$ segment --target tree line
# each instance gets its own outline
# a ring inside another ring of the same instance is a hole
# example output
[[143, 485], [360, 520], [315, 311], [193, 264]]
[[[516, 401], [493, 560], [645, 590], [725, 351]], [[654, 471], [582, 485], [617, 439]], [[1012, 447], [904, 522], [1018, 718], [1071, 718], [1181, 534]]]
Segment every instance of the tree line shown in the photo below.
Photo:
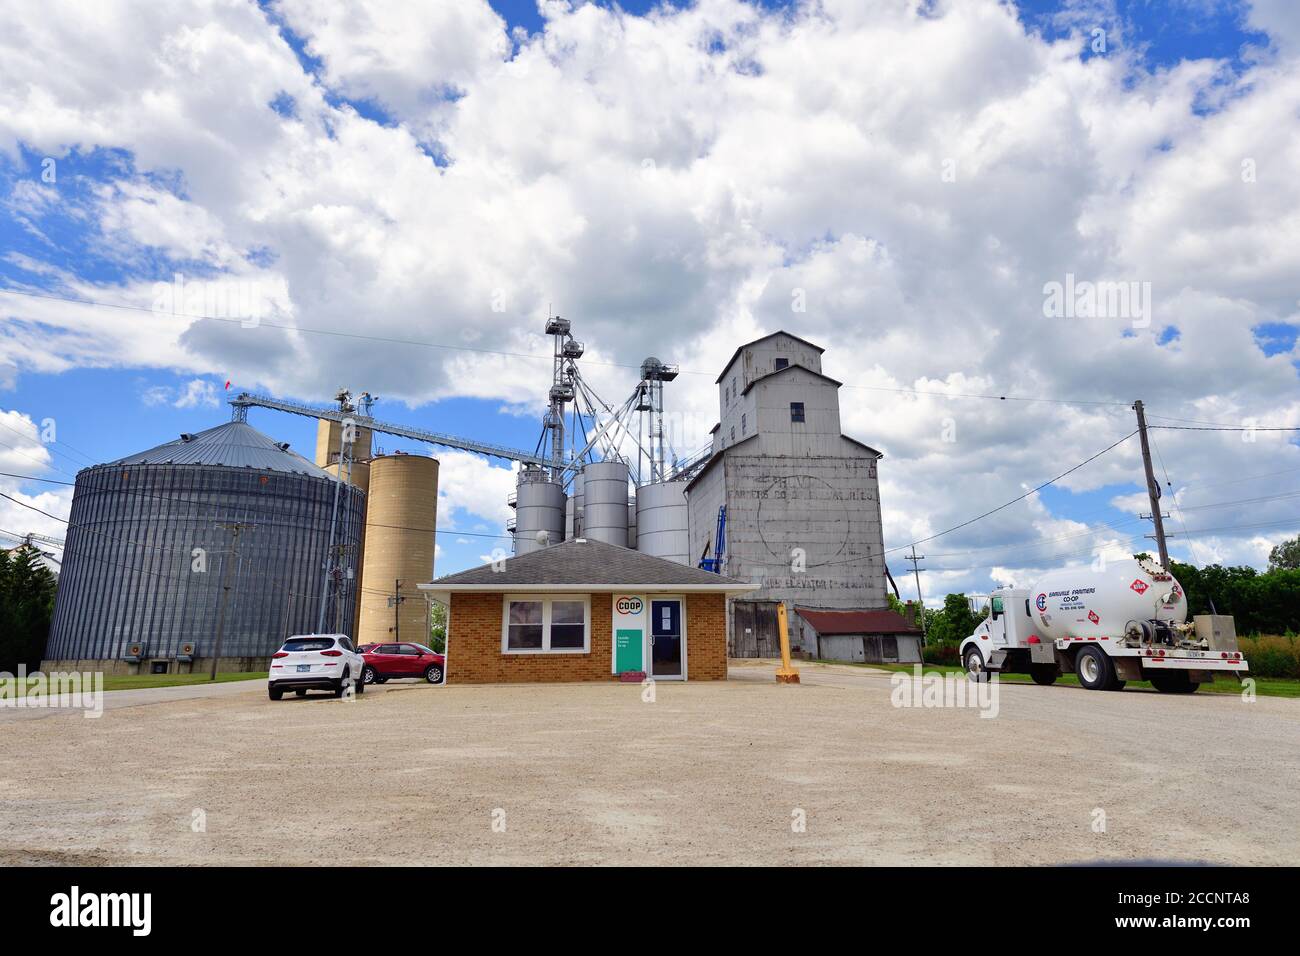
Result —
[[19, 664], [25, 664], [30, 672], [39, 668], [51, 625], [57, 580], [36, 549], [25, 545], [11, 550], [0, 550], [0, 671], [15, 673]]

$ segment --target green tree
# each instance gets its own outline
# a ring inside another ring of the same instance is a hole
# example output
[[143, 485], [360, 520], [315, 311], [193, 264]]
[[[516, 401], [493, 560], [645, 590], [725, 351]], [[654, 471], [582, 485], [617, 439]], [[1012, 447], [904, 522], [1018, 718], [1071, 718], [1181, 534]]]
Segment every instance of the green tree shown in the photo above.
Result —
[[1285, 541], [1273, 547], [1269, 556], [1269, 571], [1284, 570], [1295, 570], [1300, 569], [1300, 534], [1290, 541]]
[[971, 634], [983, 619], [984, 615], [972, 612], [967, 598], [964, 593], [946, 595], [942, 610], [930, 610], [926, 612], [927, 638], [930, 643], [952, 643], [959, 642]]
[[1262, 574], [1250, 567], [1228, 567], [1212, 565], [1202, 569], [1171, 560], [1171, 570], [1183, 588], [1187, 602], [1188, 615], [1215, 613], [1233, 616], [1238, 634], [1282, 634], [1300, 630], [1300, 569], [1276, 568]]
[[0, 670], [13, 673], [20, 664], [26, 664], [30, 671], [38, 668], [44, 652], [52, 619], [57, 578], [44, 563], [37, 549], [23, 546], [10, 551], [0, 551]]
[[429, 644], [430, 648], [440, 654], [445, 653], [447, 625], [447, 606], [435, 602], [431, 606]]

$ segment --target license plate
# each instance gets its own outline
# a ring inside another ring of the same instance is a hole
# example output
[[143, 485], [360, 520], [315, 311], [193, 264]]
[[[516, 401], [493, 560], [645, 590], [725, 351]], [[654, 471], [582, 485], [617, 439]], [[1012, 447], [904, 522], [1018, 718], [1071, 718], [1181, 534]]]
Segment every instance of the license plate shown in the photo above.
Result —
[[297, 667], [297, 671], [301, 673], [304, 672], [310, 672], [311, 666], [310, 664], [298, 664]]

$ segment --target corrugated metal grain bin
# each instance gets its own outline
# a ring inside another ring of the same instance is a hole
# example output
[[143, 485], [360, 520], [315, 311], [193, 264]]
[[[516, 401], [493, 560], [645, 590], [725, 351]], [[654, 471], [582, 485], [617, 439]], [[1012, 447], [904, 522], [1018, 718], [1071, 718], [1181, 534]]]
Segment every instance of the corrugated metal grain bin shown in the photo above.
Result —
[[[231, 422], [111, 463], [85, 469], [77, 474], [53, 623], [45, 657], [47, 665], [71, 666], [80, 661], [122, 662], [130, 645], [141, 645], [140, 663], [175, 670], [183, 657], [197, 669], [213, 650], [223, 575], [229, 569], [229, 590], [221, 652], [221, 669], [261, 669], [287, 634], [315, 631], [337, 484], [324, 471], [246, 424]], [[339, 498], [338, 541], [352, 560], [357, 553], [365, 506], [365, 493], [345, 487]], [[352, 589], [337, 608], [331, 599], [327, 628], [342, 620], [344, 633], [350, 631], [356, 592]], [[234, 521], [253, 526], [240, 533], [238, 559], [232, 555], [232, 534], [218, 525]]]

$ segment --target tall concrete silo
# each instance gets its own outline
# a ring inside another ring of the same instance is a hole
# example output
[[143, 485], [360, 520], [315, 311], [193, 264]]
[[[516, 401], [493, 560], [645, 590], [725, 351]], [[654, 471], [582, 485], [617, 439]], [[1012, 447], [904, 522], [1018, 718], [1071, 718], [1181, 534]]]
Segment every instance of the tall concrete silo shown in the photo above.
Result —
[[[220, 671], [261, 669], [286, 636], [316, 631], [337, 484], [325, 471], [243, 422], [230, 422], [110, 463], [84, 469], [77, 475], [53, 622], [45, 655], [47, 668], [82, 669], [80, 662], [112, 662], [107, 669], [174, 672], [206, 669], [216, 653]], [[347, 487], [340, 496], [334, 543], [353, 556], [360, 540], [365, 494]], [[354, 591], [327, 598], [327, 628], [351, 632]], [[225, 606], [219, 655], [215, 644], [224, 591]]]
[[[316, 437], [315, 462], [319, 467], [325, 468], [339, 461], [344, 427], [342, 423], [319, 418]], [[351, 456], [354, 461], [370, 459], [372, 450], [372, 432], [368, 428], [353, 426], [353, 438]]]
[[637, 550], [690, 566], [688, 512], [685, 490], [687, 483], [683, 481], [669, 481], [645, 485], [637, 488]]
[[584, 482], [583, 537], [627, 548], [628, 542], [628, 486], [629, 472], [627, 463], [616, 458], [586, 465], [583, 470]]
[[[564, 541], [566, 515], [566, 497], [560, 482], [551, 479], [545, 469], [526, 467], [518, 472], [516, 498], [516, 524], [514, 534], [514, 551], [517, 556]], [[545, 532], [546, 546], [538, 540], [539, 534]]]
[[424, 642], [428, 641], [426, 603], [416, 586], [433, 579], [439, 463], [433, 458], [417, 455], [396, 454], [377, 457], [371, 460], [361, 590], [361, 611], [357, 639], [362, 644], [398, 640]]

